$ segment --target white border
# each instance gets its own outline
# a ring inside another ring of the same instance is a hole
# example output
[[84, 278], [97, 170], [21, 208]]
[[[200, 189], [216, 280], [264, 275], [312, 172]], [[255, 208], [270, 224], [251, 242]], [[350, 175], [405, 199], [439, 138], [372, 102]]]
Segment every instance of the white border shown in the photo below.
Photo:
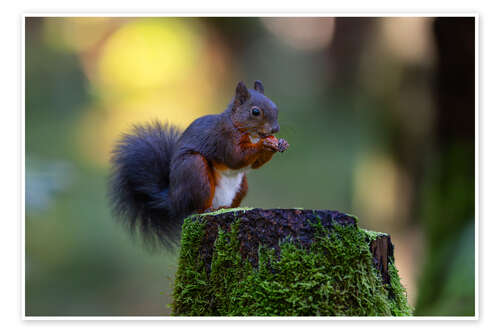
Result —
[[410, 13], [353, 13], [331, 12], [321, 12], [311, 11], [310, 13], [306, 11], [296, 12], [285, 12], [281, 11], [275, 13], [271, 11], [265, 12], [244, 12], [246, 13], [228, 11], [228, 12], [196, 12], [158, 13], [148, 12], [140, 13], [130, 13], [124, 12], [122, 13], [99, 11], [99, 13], [89, 12], [74, 13], [58, 12], [46, 12], [40, 11], [38, 12], [26, 12], [21, 15], [23, 19], [27, 17], [128, 17], [132, 18], [149, 17], [239, 17], [473, 17], [478, 18], [478, 13], [469, 11], [465, 12], [450, 12], [442, 13], [436, 12], [428, 13], [424, 12]]
[[21, 167], [20, 174], [21, 172], [21, 196], [20, 200], [21, 204], [21, 222], [20, 226], [21, 230], [21, 272], [22, 284], [20, 292], [21, 294], [21, 314], [23, 319], [28, 319], [25, 315], [25, 287], [26, 289], [25, 282], [26, 282], [25, 271], [26, 266], [25, 261], [26, 257], [25, 250], [25, 242], [26, 238], [25, 229], [25, 179], [26, 172], [25, 163], [25, 110], [25, 43], [25, 17], [22, 17], [21, 22], [21, 47], [20, 51], [21, 61], [20, 66], [21, 84], [20, 91], [21, 89], [20, 100], [21, 110], [20, 115], [21, 137], [20, 141]]
[[[25, 321], [54, 321], [95, 320], [99, 321], [112, 320], [152, 320], [195, 321], [248, 320], [252, 321], [269, 320], [274, 321], [287, 320], [326, 321], [334, 320], [389, 321], [395, 320], [400, 321], [447, 321], [451, 320], [474, 321], [479, 319], [479, 283], [478, 279], [479, 259], [478, 249], [479, 239], [479, 108], [479, 19], [477, 12], [467, 12], [441, 13], [437, 12], [427, 13], [423, 12], [417, 13], [363, 13], [313, 12], [309, 13], [302, 11], [298, 13], [293, 12], [283, 13], [269, 11], [265, 13], [259, 12], [248, 12], [244, 13], [238, 12], [213, 13], [209, 11], [200, 13], [191, 12], [163, 13], [106, 13], [105, 11], [73, 13], [61, 12], [26, 12], [20, 15], [21, 34], [20, 51], [21, 61], [20, 65], [21, 85], [20, 103], [21, 107], [20, 117], [21, 137], [20, 141], [21, 163], [20, 177], [21, 189], [20, 205], [22, 222], [20, 227], [21, 247], [21, 264], [20, 268], [22, 281], [20, 289], [21, 305], [21, 319]], [[25, 161], [25, 17], [329, 17], [327, 16], [343, 17], [475, 17], [475, 23], [475, 315], [466, 317], [458, 316], [423, 316], [401, 317], [186, 317], [164, 316], [25, 316], [25, 309]]]

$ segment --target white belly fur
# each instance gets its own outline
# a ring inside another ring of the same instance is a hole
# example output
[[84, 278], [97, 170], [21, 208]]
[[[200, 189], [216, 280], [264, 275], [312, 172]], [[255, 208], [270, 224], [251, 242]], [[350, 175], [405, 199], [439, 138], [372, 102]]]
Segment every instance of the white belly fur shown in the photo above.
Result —
[[228, 169], [223, 171], [218, 171], [217, 184], [214, 195], [212, 203], [212, 208], [216, 209], [223, 206], [231, 206], [233, 200], [237, 192], [239, 191], [242, 180], [246, 170], [247, 169], [233, 170]]

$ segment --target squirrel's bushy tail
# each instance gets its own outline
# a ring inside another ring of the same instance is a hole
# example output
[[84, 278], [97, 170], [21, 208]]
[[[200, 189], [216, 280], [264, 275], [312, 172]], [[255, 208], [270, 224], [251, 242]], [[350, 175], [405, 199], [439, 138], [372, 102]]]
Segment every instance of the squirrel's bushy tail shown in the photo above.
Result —
[[177, 242], [178, 237], [182, 223], [182, 219], [174, 214], [170, 208], [168, 196], [170, 162], [175, 149], [175, 145], [181, 134], [179, 129], [157, 121], [147, 125], [134, 127], [132, 133], [123, 135], [112, 153], [111, 162], [112, 166], [109, 187], [109, 195], [113, 212], [120, 220], [124, 221], [133, 233], [139, 231], [147, 243], [153, 245], [159, 244], [168, 247]]

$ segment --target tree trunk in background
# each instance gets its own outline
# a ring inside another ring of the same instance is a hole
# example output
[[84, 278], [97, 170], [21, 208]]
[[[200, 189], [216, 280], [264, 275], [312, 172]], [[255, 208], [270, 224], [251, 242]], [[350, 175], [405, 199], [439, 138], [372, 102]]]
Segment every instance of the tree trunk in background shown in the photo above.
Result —
[[420, 315], [474, 315], [474, 226], [475, 184], [474, 180], [475, 118], [475, 25], [474, 18], [448, 18], [437, 18], [434, 24], [434, 31], [437, 53], [436, 101], [437, 109], [437, 125], [435, 129], [436, 150], [426, 169], [422, 197], [421, 221], [424, 225], [427, 240], [426, 259], [419, 287], [419, 294], [415, 314]]
[[357, 17], [337, 17], [335, 23], [335, 37], [328, 51], [332, 59], [330, 75], [333, 81], [333, 91], [341, 91], [345, 93], [350, 93], [358, 90], [352, 85], [357, 85], [358, 75], [360, 68], [360, 60], [369, 39], [372, 35], [376, 20], [375, 18]]

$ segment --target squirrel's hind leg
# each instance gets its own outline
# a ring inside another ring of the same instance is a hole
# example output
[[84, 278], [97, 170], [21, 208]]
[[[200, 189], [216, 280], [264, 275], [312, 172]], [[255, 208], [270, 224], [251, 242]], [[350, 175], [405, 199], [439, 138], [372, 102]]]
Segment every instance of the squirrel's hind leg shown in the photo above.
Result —
[[215, 181], [213, 171], [206, 159], [201, 154], [194, 153], [184, 155], [180, 158], [176, 159], [171, 168], [171, 172], [170, 176], [171, 184], [170, 185], [172, 200], [176, 205], [176, 209], [181, 215], [186, 216], [195, 213], [201, 213], [211, 207], [215, 189]]

